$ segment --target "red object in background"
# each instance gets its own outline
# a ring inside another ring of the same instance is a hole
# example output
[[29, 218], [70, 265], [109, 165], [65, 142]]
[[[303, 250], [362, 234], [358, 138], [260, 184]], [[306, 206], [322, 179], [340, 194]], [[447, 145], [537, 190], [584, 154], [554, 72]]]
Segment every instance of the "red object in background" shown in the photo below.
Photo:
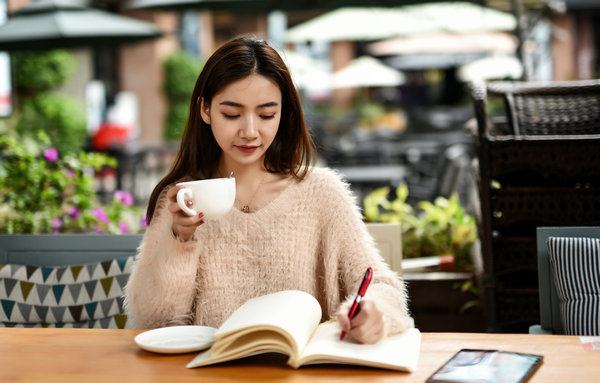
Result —
[[439, 271], [443, 271], [450, 272], [456, 271], [455, 256], [453, 255], [444, 255], [440, 257]]
[[124, 125], [120, 125], [105, 123], [100, 125], [100, 126], [93, 139], [93, 146], [95, 150], [105, 150], [118, 148], [122, 148], [130, 139], [130, 135], [131, 129]]

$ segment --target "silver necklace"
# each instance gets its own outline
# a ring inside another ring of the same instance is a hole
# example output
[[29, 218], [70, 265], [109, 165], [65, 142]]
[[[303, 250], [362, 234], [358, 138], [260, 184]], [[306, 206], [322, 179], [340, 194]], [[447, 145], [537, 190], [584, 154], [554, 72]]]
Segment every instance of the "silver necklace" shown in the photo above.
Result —
[[241, 211], [245, 213], [250, 213], [250, 207], [258, 191], [259, 190], [266, 179], [269, 173], [266, 173], [256, 188], [253, 194], [248, 203], [242, 206]]

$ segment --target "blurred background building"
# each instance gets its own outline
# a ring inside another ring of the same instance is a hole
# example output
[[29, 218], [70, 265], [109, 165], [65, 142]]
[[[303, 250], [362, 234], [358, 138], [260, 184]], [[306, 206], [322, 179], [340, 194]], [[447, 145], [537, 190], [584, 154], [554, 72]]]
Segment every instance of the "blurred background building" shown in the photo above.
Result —
[[[468, 94], [469, 82], [496, 79], [567, 80], [596, 78], [600, 70], [598, 56], [600, 40], [600, 0], [476, 0], [463, 2], [408, 0], [366, 2], [301, 0], [282, 2], [263, 0], [204, 1], [184, 0], [0, 0], [0, 21], [8, 22], [23, 9], [44, 2], [57, 7], [75, 4], [154, 25], [161, 34], [138, 42], [96, 44], [90, 39], [68, 47], [78, 62], [76, 72], [60, 90], [75, 99], [86, 111], [90, 148], [105, 150], [111, 145], [114, 153], [122, 157], [122, 175], [133, 167], [164, 166], [164, 158], [139, 154], [173, 152], [178, 135], [167, 132], [169, 119], [174, 119], [171, 96], [165, 92], [166, 60], [180, 51], [201, 62], [219, 45], [236, 35], [249, 33], [268, 40], [282, 53], [302, 94], [307, 118], [319, 147], [320, 160], [343, 171], [361, 196], [377, 186], [409, 182], [412, 201], [431, 198], [469, 187], [462, 179], [448, 179], [449, 167], [459, 167], [455, 174], [464, 174], [463, 168], [472, 155], [471, 140], [464, 127], [474, 114]], [[9, 58], [1, 59], [0, 113], [10, 115], [16, 99], [12, 93]], [[149, 192], [139, 181], [135, 192], [143, 201]], [[180, 107], [178, 125], [184, 125], [186, 111]], [[54, 49], [52, 41], [34, 47], [38, 49]], [[462, 190], [462, 199], [468, 198], [468, 190]], [[3, 34], [0, 28], [0, 50]]]
[[[75, 52], [80, 62], [78, 73], [67, 88], [82, 102], [86, 99], [83, 90], [93, 80], [101, 82], [105, 90], [107, 106], [113, 105], [118, 92], [131, 92], [137, 97], [139, 137], [144, 144], [160, 144], [163, 140], [162, 133], [166, 102], [160, 91], [162, 79], [161, 61], [172, 52], [182, 49], [193, 55], [205, 58], [217, 46], [232, 37], [244, 33], [252, 33], [267, 39], [280, 48], [288, 47], [296, 52], [309, 53], [311, 57], [330, 61], [323, 64], [324, 69], [333, 72], [345, 66], [350, 60], [364, 54], [374, 55], [395, 68], [408, 71], [409, 80], [398, 86], [408, 91], [416, 82], [453, 81], [446, 69], [469, 63], [490, 53], [517, 54], [522, 51], [523, 75], [530, 79], [550, 79], [559, 80], [596, 78], [598, 71], [597, 57], [599, 34], [598, 10], [600, 2], [592, 0], [483, 0], [460, 4], [482, 7], [503, 12], [507, 19], [496, 26], [482, 13], [471, 9], [471, 18], [458, 21], [452, 7], [428, 7], [431, 1], [388, 1], [381, 4], [410, 4], [404, 8], [427, 7], [420, 15], [392, 7], [378, 8], [381, 16], [372, 10], [319, 8], [320, 3], [327, 7], [331, 1], [287, 2], [289, 10], [278, 11], [270, 5], [256, 10], [238, 4], [252, 2], [221, 1], [219, 8], [208, 3], [207, 8], [167, 7], [178, 1], [152, 1], [101, 0], [84, 2], [89, 6], [153, 23], [164, 33], [162, 38], [134, 45], [90, 49], [80, 48]], [[9, 14], [28, 4], [31, 0], [1, 0], [4, 10]], [[336, 98], [343, 99], [343, 90], [335, 90]], [[143, 7], [145, 3], [150, 8], [130, 9], [131, 6]], [[452, 37], [457, 39], [463, 37], [463, 41], [447, 41]], [[312, 9], [303, 9], [304, 4], [313, 5]], [[439, 76], [431, 73], [430, 69], [440, 71]], [[499, 59], [495, 65], [506, 68]], [[509, 42], [507, 36], [511, 36], [515, 42]]]
[[[153, 188], [170, 166], [186, 121], [191, 90], [205, 59], [222, 43], [240, 34], [252, 34], [269, 41], [280, 53], [288, 65], [301, 96], [308, 125], [317, 144], [319, 162], [339, 170], [351, 184], [360, 203], [378, 187], [408, 185], [408, 204], [412, 205], [457, 193], [461, 205], [474, 216], [480, 212], [475, 171], [474, 110], [470, 92], [472, 83], [491, 80], [586, 80], [600, 77], [600, 0], [473, 0], [469, 1], [381, 0], [0, 0], [0, 53], [0, 82], [0, 135], [4, 126], [13, 126], [32, 90], [19, 88], [24, 70], [23, 52], [42, 52], [58, 48], [66, 49], [76, 60], [74, 72], [56, 91], [70, 97], [85, 116], [85, 149], [106, 152], [118, 158], [118, 166], [97, 173], [98, 190], [110, 198], [116, 189], [130, 190], [138, 206], [144, 207]], [[470, 281], [470, 275], [454, 279], [411, 279], [412, 310], [421, 329], [482, 331], [482, 318], [454, 315], [479, 296], [463, 296], [453, 285]], [[522, 320], [508, 331], [520, 331], [538, 317], [535, 309], [515, 312]], [[501, 107], [490, 102], [489, 108]]]
[[[554, 0], [486, 0], [466, 2], [400, 1], [363, 2], [292, 1], [281, 4], [269, 1], [113, 0], [93, 0], [78, 3], [102, 11], [155, 25], [162, 35], [139, 42], [95, 44], [84, 42], [70, 48], [78, 62], [76, 73], [61, 89], [86, 108], [90, 146], [105, 150], [110, 142], [126, 141], [130, 153], [174, 146], [177, 140], [165, 132], [170, 100], [165, 91], [165, 60], [178, 51], [202, 61], [219, 45], [236, 35], [250, 33], [269, 40], [280, 52], [289, 65], [303, 97], [308, 121], [319, 146], [322, 161], [343, 171], [361, 194], [376, 186], [408, 180], [413, 200], [429, 199], [457, 188], [457, 180], [441, 180], [440, 172], [448, 167], [448, 156], [470, 157], [470, 140], [463, 127], [474, 115], [468, 97], [468, 82], [493, 79], [560, 80], [588, 79], [598, 77], [600, 66], [598, 58], [600, 1]], [[15, 98], [11, 96], [9, 60], [4, 58], [0, 112], [10, 115]], [[36, 3], [29, 0], [0, 0], [0, 13], [5, 22], [21, 10]], [[74, 0], [39, 0], [43, 2], [67, 5]], [[53, 48], [52, 41], [35, 49]]]

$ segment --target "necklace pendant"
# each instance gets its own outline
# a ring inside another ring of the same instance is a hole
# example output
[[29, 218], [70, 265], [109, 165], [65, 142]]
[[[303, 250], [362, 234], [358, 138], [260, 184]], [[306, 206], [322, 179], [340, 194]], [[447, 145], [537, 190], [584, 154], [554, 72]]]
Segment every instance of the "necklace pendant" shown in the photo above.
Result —
[[250, 211], [250, 209], [248, 205], [244, 205], [241, 210], [241, 211], [245, 213], [249, 213]]

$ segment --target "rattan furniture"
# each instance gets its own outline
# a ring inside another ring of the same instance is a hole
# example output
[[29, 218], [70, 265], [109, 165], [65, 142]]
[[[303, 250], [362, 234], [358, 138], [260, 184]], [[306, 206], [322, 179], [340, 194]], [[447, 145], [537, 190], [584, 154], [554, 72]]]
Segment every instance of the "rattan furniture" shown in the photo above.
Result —
[[541, 226], [587, 226], [600, 224], [600, 80], [588, 81], [536, 83], [526, 82], [494, 82], [473, 85], [472, 92], [478, 129], [476, 139], [480, 204], [479, 228], [484, 269], [482, 288], [488, 330], [503, 332], [528, 332], [528, 326], [540, 321], [536, 253], [536, 227]]

